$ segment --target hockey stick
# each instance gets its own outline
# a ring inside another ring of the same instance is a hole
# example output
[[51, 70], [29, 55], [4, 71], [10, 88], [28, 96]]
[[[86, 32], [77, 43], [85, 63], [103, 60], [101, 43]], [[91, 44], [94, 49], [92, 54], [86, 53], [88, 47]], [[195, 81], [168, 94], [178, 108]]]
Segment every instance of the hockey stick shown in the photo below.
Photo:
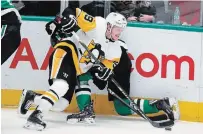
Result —
[[[110, 93], [120, 100], [123, 103], [139, 115], [150, 122], [152, 126], [159, 128], [161, 128], [170, 127], [174, 125], [174, 121], [171, 120], [159, 123], [157, 122], [152, 121], [150, 118], [146, 116], [146, 115], [129, 96], [122, 88], [118, 82], [112, 77], [111, 76], [111, 81], [116, 85], [121, 92], [130, 102], [133, 106], [133, 107], [130, 106], [125, 102], [117, 95], [110, 89], [108, 89]], [[72, 32], [73, 35], [85, 49], [88, 53], [95, 61], [95, 63], [100, 64], [101, 64], [101, 63], [100, 59], [97, 59], [92, 52], [90, 52], [87, 46], [81, 41], [80, 40], [78, 36], [75, 32]]]
[[[114, 92], [109, 88], [107, 88], [107, 89], [111, 95], [112, 95], [120, 101], [126, 106], [129, 108], [133, 111], [137, 113], [137, 111], [135, 111], [135, 110], [131, 105], [127, 103], [120, 97]], [[160, 115], [153, 117], [148, 117], [153, 121], [157, 121], [166, 120], [167, 118], [168, 117], [164, 114], [165, 115]]]

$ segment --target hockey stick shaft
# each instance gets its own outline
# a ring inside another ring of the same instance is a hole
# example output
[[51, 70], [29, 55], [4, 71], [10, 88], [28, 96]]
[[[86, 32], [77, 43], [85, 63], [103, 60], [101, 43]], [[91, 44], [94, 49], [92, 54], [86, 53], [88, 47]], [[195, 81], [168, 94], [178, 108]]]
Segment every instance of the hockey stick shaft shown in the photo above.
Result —
[[[116, 85], [121, 92], [130, 102], [133, 106], [134, 108], [132, 110], [145, 119], [148, 120], [148, 123], [149, 121], [152, 125], [153, 126], [158, 128], [167, 127], [174, 125], [174, 122], [172, 121], [165, 122], [165, 124], [161, 123], [163, 124], [155, 122], [154, 122], [148, 117], [146, 115], [129, 96], [122, 88], [118, 82], [112, 77], [111, 76], [111, 81]], [[100, 64], [101, 64], [101, 63], [100, 59], [97, 59], [92, 52], [90, 52], [87, 46], [81, 41], [80, 40], [76, 33], [74, 32], [72, 33], [79, 42], [85, 49], [88, 53], [95, 61], [95, 63]], [[115, 96], [115, 93], [114, 94]]]

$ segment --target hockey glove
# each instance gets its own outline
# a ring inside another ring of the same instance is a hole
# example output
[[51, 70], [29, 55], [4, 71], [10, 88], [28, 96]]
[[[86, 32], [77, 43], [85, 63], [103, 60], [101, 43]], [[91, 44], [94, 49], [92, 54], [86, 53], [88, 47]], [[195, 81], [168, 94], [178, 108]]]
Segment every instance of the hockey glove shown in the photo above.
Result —
[[[105, 55], [106, 54], [102, 51], [101, 46], [99, 43], [95, 43], [95, 47], [91, 50], [90, 50], [92, 53], [96, 58], [102, 60], [100, 59], [104, 59]], [[94, 63], [95, 63], [95, 60], [92, 58], [90, 58], [91, 62]]]
[[58, 14], [54, 20], [47, 23], [46, 26], [46, 30], [49, 35], [54, 35], [56, 32], [64, 34], [64, 33], [68, 34], [74, 31], [75, 26], [77, 25], [77, 21], [75, 17], [73, 15], [69, 15], [69, 17], [63, 17], [61, 18]]
[[63, 32], [68, 34], [69, 33], [73, 32], [75, 27], [77, 26], [77, 21], [74, 15], [69, 15], [69, 17], [63, 17], [61, 20], [61, 25], [62, 29], [61, 29]]
[[92, 75], [99, 79], [104, 81], [108, 81], [109, 77], [110, 79], [113, 74], [113, 70], [104, 66], [105, 65], [99, 64], [94, 64], [90, 70], [89, 70]]
[[62, 19], [58, 16], [56, 16], [56, 18], [52, 21], [48, 22], [45, 26], [45, 29], [48, 34], [49, 35], [53, 35], [55, 32], [60, 30], [61, 28], [61, 24], [60, 26], [61, 20]]

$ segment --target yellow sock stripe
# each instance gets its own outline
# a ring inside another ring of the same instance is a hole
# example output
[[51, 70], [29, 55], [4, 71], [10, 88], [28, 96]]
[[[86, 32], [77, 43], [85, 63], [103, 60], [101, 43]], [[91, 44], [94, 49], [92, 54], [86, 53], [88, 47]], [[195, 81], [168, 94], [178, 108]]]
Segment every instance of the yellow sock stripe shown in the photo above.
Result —
[[48, 91], [44, 93], [43, 96], [45, 96], [49, 98], [55, 102], [59, 99], [54, 95]]

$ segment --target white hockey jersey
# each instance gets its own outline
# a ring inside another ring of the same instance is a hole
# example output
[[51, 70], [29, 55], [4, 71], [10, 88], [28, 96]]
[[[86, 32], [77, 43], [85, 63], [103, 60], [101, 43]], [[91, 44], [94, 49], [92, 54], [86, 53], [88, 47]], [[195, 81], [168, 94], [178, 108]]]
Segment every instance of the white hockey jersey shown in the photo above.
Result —
[[[88, 47], [90, 51], [95, 48], [95, 43], [97, 43], [101, 45], [101, 49], [104, 53], [105, 55], [105, 59], [101, 62], [107, 67], [113, 69], [117, 63], [119, 63], [122, 52], [120, 46], [125, 46], [124, 42], [118, 40], [118, 41], [113, 42], [106, 38], [105, 34], [107, 28], [107, 24], [105, 19], [101, 17], [93, 17], [82, 11], [78, 8], [76, 10], [78, 26], [79, 26], [80, 30], [76, 33], [79, 37], [82, 42]], [[93, 64], [90, 59], [89, 55], [85, 48], [83, 48], [83, 47], [74, 36], [68, 38], [68, 40], [70, 40], [74, 43], [77, 48], [78, 53], [78, 57], [77, 57], [79, 64], [75, 64], [77, 72], [78, 75], [86, 72], [90, 69]], [[66, 39], [63, 40], [67, 40], [67, 37]]]

